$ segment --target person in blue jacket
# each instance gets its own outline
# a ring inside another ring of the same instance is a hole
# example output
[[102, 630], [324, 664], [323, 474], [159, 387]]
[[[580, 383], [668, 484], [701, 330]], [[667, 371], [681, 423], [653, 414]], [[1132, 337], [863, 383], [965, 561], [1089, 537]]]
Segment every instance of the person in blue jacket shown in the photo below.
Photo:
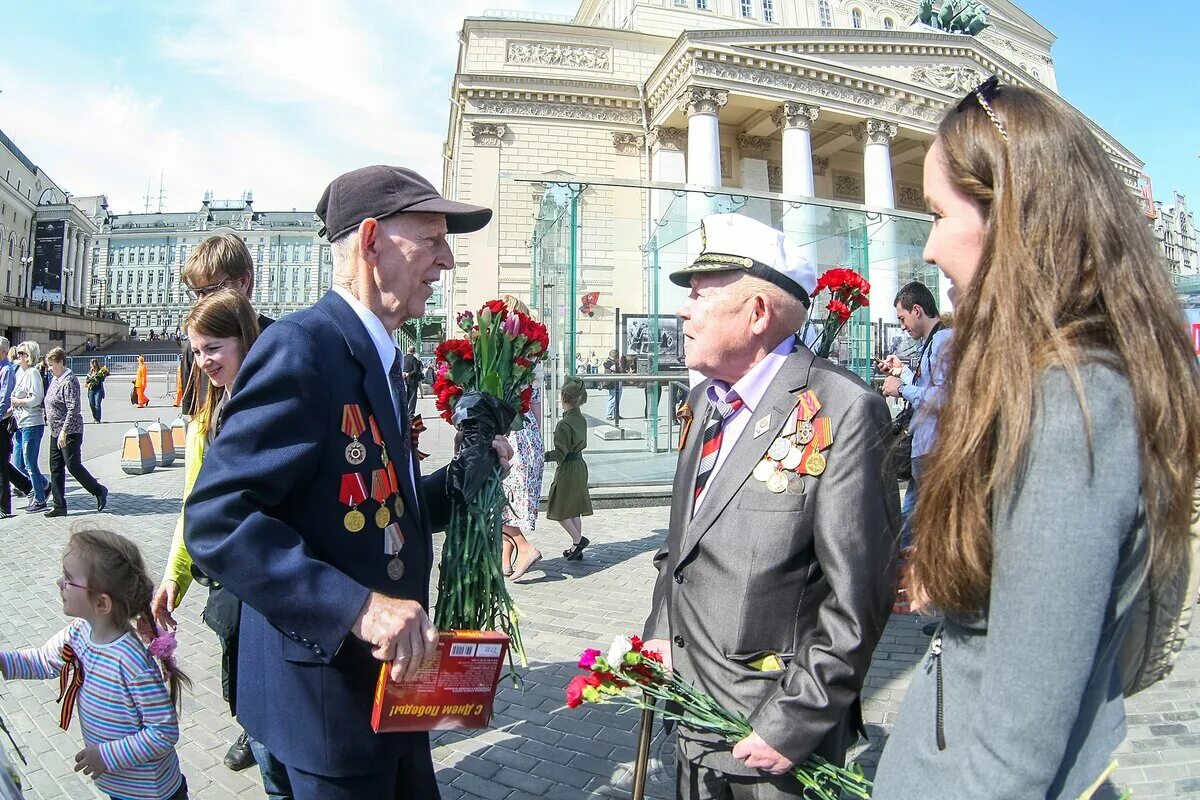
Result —
[[[404, 168], [371, 166], [342, 175], [329, 184], [317, 208], [333, 252], [334, 286], [316, 305], [275, 322], [252, 347], [240, 370], [217, 437], [185, 506], [185, 543], [197, 566], [243, 601], [238, 676], [238, 715], [247, 732], [286, 767], [296, 800], [439, 798], [427, 733], [374, 733], [369, 720], [381, 662], [390, 662], [393, 679], [412, 678], [438, 638], [427, 614], [433, 551], [432, 531], [444, 527], [449, 513], [444, 469], [423, 478], [411, 447], [402, 363], [393, 335], [404, 321], [421, 315], [441, 273], [454, 267], [447, 235], [479, 230], [492, 218], [490, 209], [444, 200], [427, 180]], [[505, 468], [512, 449], [499, 436], [493, 444]]]

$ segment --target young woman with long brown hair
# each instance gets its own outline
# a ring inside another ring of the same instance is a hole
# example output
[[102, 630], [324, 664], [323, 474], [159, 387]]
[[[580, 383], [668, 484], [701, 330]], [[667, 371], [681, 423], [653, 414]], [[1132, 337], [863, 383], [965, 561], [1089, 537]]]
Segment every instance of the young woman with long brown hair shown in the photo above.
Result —
[[1169, 275], [1138, 206], [1086, 121], [1055, 97], [989, 80], [943, 119], [925, 165], [925, 192], [935, 220], [924, 255], [953, 283], [955, 336], [936, 444], [917, 505], [910, 591], [918, 603], [941, 610], [946, 618], [916, 672], [879, 766], [873, 797], [1074, 798], [1094, 790], [1096, 797], [1116, 796], [1104, 777], [1125, 732], [1123, 694], [1117, 654], [1129, 620], [1127, 610], [1148, 566], [1160, 577], [1172, 573], [1187, 557], [1192, 490], [1200, 467], [1200, 379]]

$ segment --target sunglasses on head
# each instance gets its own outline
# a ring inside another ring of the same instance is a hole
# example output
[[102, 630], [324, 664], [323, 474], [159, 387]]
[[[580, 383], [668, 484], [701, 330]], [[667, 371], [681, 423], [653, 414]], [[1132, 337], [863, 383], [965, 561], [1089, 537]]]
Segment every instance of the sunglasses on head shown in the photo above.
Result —
[[977, 104], [983, 109], [995, 126], [1004, 140], [1010, 141], [1006, 127], [994, 112], [990, 102], [998, 95], [1001, 85], [997, 76], [993, 75], [963, 97], [956, 108], [958, 113], [964, 112]]

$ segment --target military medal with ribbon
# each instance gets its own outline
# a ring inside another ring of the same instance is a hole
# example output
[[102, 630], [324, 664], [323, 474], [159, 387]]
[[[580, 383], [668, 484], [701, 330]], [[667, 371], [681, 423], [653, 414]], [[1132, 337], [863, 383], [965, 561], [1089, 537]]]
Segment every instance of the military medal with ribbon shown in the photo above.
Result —
[[388, 577], [396, 582], [404, 576], [404, 563], [400, 556], [400, 552], [404, 545], [405, 541], [399, 522], [393, 522], [384, 528], [384, 551], [386, 555], [391, 557], [386, 568]]
[[772, 493], [783, 493], [788, 487], [788, 472], [818, 476], [824, 472], [826, 463], [821, 451], [832, 445], [831, 421], [827, 418], [816, 418], [822, 404], [811, 390], [800, 395], [795, 418], [787, 430], [772, 442], [766, 454], [753, 471], [754, 477], [765, 484]]
[[344, 434], [351, 438], [351, 442], [345, 447], [345, 458], [353, 466], [361, 465], [366, 460], [366, 447], [359, 440], [366, 427], [361, 408], [356, 404], [346, 404], [343, 408], [343, 415], [341, 429]]
[[363, 530], [366, 520], [362, 512], [357, 507], [367, 499], [367, 491], [364, 478], [360, 473], [343, 473], [338, 501], [351, 508], [344, 516], [344, 526], [350, 533], [357, 533]]
[[387, 467], [372, 471], [372, 481], [371, 496], [379, 505], [375, 515], [375, 526], [383, 530], [391, 520], [391, 513], [388, 507], [387, 503], [393, 492]]

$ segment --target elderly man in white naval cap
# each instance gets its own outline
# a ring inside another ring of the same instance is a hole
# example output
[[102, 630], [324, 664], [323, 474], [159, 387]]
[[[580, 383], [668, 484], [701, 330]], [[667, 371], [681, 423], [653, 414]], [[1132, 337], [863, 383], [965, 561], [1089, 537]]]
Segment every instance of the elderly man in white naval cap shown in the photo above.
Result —
[[816, 282], [815, 270], [781, 232], [742, 215], [712, 215], [701, 221], [703, 250], [693, 264], [670, 277], [691, 292], [676, 314], [682, 319], [687, 366], [707, 378], [693, 388], [680, 414], [691, 420], [678, 461], [668, 537], [654, 560], [659, 573], [643, 637], [676, 671], [750, 722], [754, 732], [735, 745], [684, 726], [679, 731], [678, 797], [690, 800], [800, 798], [802, 786], [786, 772], [815, 753], [839, 765], [862, 730], [860, 691], [893, 599], [898, 523], [897, 487], [882, 467], [891, 420], [884, 400], [853, 374], [815, 355], [796, 339], [806, 320]]

